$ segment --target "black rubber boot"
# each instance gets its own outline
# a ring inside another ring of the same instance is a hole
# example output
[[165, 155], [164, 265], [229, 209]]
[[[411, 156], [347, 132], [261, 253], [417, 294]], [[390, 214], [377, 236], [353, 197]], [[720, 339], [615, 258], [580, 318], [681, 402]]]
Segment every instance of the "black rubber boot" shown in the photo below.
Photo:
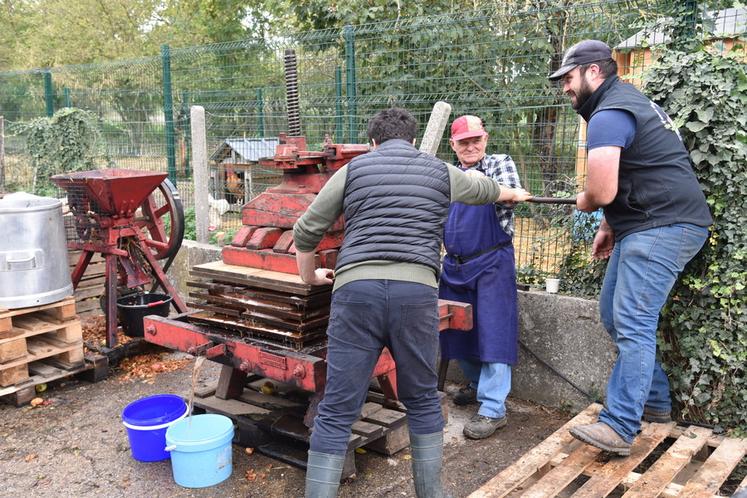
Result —
[[308, 455], [305, 485], [305, 498], [335, 498], [337, 494], [345, 458], [344, 456], [329, 454], [309, 450]]
[[417, 498], [450, 498], [444, 492], [441, 481], [441, 473], [443, 450], [443, 432], [439, 432], [424, 435], [410, 434], [410, 442], [413, 477]]

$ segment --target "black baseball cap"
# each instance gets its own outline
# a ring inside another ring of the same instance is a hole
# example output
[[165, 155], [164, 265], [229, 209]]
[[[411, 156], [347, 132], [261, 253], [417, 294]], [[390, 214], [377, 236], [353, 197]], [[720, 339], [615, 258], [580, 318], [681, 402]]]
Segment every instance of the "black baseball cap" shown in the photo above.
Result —
[[561, 67], [547, 78], [553, 81], [557, 80], [578, 66], [612, 58], [612, 53], [610, 47], [604, 42], [597, 40], [583, 40], [569, 48], [565, 53], [561, 63]]

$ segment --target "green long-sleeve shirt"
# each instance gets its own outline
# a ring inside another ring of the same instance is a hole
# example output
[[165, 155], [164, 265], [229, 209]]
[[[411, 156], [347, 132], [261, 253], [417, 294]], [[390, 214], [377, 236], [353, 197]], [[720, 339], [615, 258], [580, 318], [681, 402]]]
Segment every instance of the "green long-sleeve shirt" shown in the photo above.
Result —
[[[313, 252], [324, 234], [342, 213], [347, 171], [347, 166], [343, 166], [330, 179], [307, 210], [294, 225], [294, 240], [296, 249], [301, 252]], [[420, 283], [434, 287], [438, 286], [434, 270], [424, 265], [384, 260], [373, 260], [349, 265], [336, 271], [334, 290], [351, 281], [366, 279], [381, 279], [405, 281]], [[451, 201], [477, 205], [495, 202], [500, 193], [500, 186], [490, 178], [483, 176], [470, 176], [458, 168], [448, 165]]]

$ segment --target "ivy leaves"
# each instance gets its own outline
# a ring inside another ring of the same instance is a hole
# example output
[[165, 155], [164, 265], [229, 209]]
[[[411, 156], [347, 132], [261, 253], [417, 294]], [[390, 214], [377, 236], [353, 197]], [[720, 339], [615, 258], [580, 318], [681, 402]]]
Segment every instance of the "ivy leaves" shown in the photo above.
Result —
[[675, 288], [672, 299], [662, 314], [661, 328], [665, 341], [660, 346], [666, 367], [670, 374], [674, 396], [686, 418], [733, 427], [742, 432], [747, 430], [747, 375], [744, 366], [747, 355], [747, 268], [744, 261], [747, 256], [747, 130], [747, 74], [739, 52], [733, 55], [719, 55], [702, 48], [693, 52], [670, 50], [662, 53], [648, 75], [646, 89], [649, 96], [667, 110], [679, 126], [714, 217], [711, 237], [700, 255], [689, 266], [686, 274]]
[[26, 146], [35, 171], [34, 180], [34, 193], [42, 195], [56, 195], [56, 190], [49, 178], [57, 173], [97, 169], [97, 163], [111, 163], [101, 148], [101, 136], [98, 118], [89, 112], [74, 108], [64, 108], [57, 112], [50, 118], [38, 118], [16, 127], [13, 132], [26, 136]]

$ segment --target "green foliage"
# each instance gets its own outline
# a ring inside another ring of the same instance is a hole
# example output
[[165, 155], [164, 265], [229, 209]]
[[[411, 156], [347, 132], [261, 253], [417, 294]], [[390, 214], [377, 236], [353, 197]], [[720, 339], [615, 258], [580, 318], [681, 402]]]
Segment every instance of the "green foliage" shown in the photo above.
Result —
[[590, 254], [589, 245], [578, 242], [574, 242], [571, 250], [562, 262], [558, 276], [561, 280], [561, 288], [562, 292], [581, 297], [596, 299], [599, 295], [607, 264], [607, 260], [592, 260]]
[[105, 164], [111, 163], [102, 150], [99, 121], [97, 117], [86, 111], [74, 108], [65, 108], [55, 113], [51, 118], [38, 118], [15, 127], [16, 132], [26, 137], [26, 148], [32, 160], [32, 165], [35, 171], [34, 192], [41, 195], [55, 195], [56, 187], [50, 182], [50, 177], [59, 173], [97, 169], [103, 157]]
[[[208, 243], [221, 246], [228, 244], [232, 241], [236, 233], [239, 229], [238, 226], [224, 230], [217, 230], [209, 233]], [[192, 207], [184, 209], [185, 223], [184, 239], [196, 241], [196, 218], [195, 209]], [[166, 230], [168, 231], [169, 226], [168, 219], [166, 219]]]
[[747, 430], [747, 374], [744, 369], [747, 364], [747, 232], [747, 78], [743, 51], [725, 57], [701, 49], [690, 53], [672, 50], [662, 53], [647, 78], [646, 90], [650, 97], [667, 110], [682, 134], [714, 218], [711, 237], [701, 254], [691, 263], [673, 291], [673, 297], [664, 309], [661, 325], [662, 337], [660, 343], [666, 368], [670, 374], [674, 396], [680, 404], [683, 415], [690, 419]]

